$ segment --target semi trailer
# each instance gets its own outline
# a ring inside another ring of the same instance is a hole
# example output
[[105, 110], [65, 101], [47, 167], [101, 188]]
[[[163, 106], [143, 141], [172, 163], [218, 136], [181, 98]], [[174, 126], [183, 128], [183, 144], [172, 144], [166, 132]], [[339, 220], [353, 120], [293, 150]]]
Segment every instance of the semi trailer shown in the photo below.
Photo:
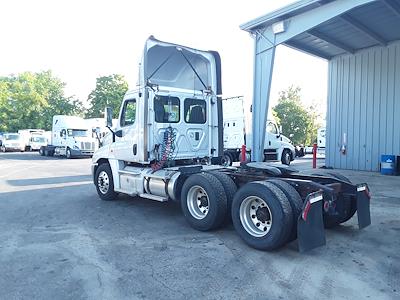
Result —
[[[252, 135], [248, 128], [252, 126], [246, 126], [246, 115], [243, 102], [243, 97], [232, 97], [223, 99], [223, 111], [224, 145], [224, 151], [222, 159], [222, 164], [226, 166], [231, 166], [233, 162], [237, 162], [242, 160], [242, 146], [246, 145], [245, 156], [246, 160], [250, 160], [251, 150], [251, 144]], [[289, 138], [283, 135], [272, 116], [268, 118], [267, 123], [265, 137], [264, 161], [279, 162], [288, 166], [296, 158], [296, 150]], [[251, 115], [251, 111], [247, 114], [247, 115]]]
[[300, 251], [305, 251], [325, 244], [325, 227], [333, 227], [350, 219], [357, 212], [359, 228], [364, 228], [370, 224], [370, 194], [367, 184], [353, 184], [346, 178], [338, 174], [313, 175], [303, 174], [288, 166], [263, 162], [246, 162], [237, 167], [226, 167], [219, 165], [223, 154], [223, 123], [220, 55], [214, 51], [202, 51], [170, 43], [163, 42], [150, 37], [146, 42], [142, 61], [139, 66], [140, 74], [138, 89], [127, 92], [122, 101], [117, 127], [112, 130], [112, 109], [106, 108], [107, 125], [112, 131], [112, 140], [98, 149], [92, 157], [92, 167], [93, 181], [100, 199], [108, 201], [114, 200], [120, 193], [160, 202], [173, 201], [179, 202], [186, 221], [195, 229], [202, 231], [212, 230], [222, 226], [230, 219], [236, 231], [246, 244], [252, 247], [263, 250], [276, 249], [297, 238]]
[[45, 156], [65, 156], [66, 158], [81, 157], [91, 157], [96, 149], [96, 139], [92, 137], [92, 132], [84, 119], [76, 116], [58, 115], [54, 115], [53, 119], [51, 136], [51, 140], [49, 144], [45, 146], [41, 146], [39, 150], [40, 155]]

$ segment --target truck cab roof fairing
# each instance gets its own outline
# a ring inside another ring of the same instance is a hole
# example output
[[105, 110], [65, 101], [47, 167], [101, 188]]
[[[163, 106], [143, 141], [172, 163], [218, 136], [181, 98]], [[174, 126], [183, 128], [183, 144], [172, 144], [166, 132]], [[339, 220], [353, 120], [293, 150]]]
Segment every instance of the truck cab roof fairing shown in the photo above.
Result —
[[162, 42], [157, 40], [151, 36], [146, 42], [144, 51], [143, 68], [143, 83], [146, 84], [201, 91], [210, 89], [217, 94], [217, 83], [218, 77], [216, 63], [216, 56], [211, 52], [198, 50], [170, 43]]

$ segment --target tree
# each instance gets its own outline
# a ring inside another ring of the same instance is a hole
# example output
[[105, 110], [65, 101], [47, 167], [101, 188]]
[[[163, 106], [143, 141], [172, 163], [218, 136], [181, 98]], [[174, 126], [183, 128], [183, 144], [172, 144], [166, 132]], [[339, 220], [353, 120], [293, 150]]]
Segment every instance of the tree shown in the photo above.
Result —
[[90, 93], [88, 97], [88, 101], [90, 106], [86, 114], [86, 117], [91, 118], [95, 118], [102, 117], [106, 106], [112, 107], [113, 113], [113, 118], [118, 117], [120, 106], [124, 95], [128, 89], [128, 85], [123, 75], [114, 74], [107, 76], [103, 76], [96, 79], [96, 88]]
[[82, 104], [76, 99], [64, 96], [64, 90], [65, 84], [59, 79], [53, 76], [50, 70], [38, 73], [26, 72], [17, 75], [13, 75], [0, 78], [0, 131], [14, 131], [25, 128], [40, 128], [50, 130], [51, 128], [53, 115], [60, 114], [74, 115], [82, 113]]
[[288, 134], [286, 135], [292, 134], [291, 139], [295, 145], [301, 144], [308, 145], [312, 143], [316, 140], [317, 130], [317, 123], [316, 121], [318, 116], [313, 106], [306, 109], [302, 106], [300, 94], [301, 89], [298, 87], [290, 86], [287, 90], [281, 91], [279, 94], [278, 104], [273, 109], [278, 119], [279, 125], [281, 125], [283, 133]]

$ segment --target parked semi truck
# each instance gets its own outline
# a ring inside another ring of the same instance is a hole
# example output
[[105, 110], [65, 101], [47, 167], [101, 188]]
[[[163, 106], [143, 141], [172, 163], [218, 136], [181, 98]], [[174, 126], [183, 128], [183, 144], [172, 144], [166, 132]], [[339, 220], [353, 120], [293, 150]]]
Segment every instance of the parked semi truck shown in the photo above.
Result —
[[51, 140], [48, 145], [40, 147], [39, 153], [43, 156], [64, 156], [68, 158], [92, 156], [96, 148], [96, 140], [92, 137], [92, 133], [84, 119], [76, 116], [56, 115], [53, 118]]
[[[240, 161], [241, 159], [242, 146], [247, 144], [245, 156], [249, 160], [251, 153], [251, 142], [252, 136], [246, 125], [246, 115], [243, 101], [243, 97], [232, 97], [223, 100], [223, 115], [224, 121], [223, 125], [224, 129], [224, 153], [222, 159], [222, 164], [229, 167], [234, 162]], [[266, 125], [264, 157], [264, 161], [279, 161], [288, 166], [295, 159], [296, 155], [295, 147], [294, 147], [289, 138], [283, 135], [272, 117], [270, 117]], [[251, 112], [249, 112], [248, 116], [251, 116]]]
[[[173, 201], [180, 202], [183, 214], [188, 223], [197, 230], [206, 231], [221, 227], [230, 218], [238, 235], [249, 245], [257, 249], [270, 250], [280, 247], [297, 238], [301, 252], [325, 244], [325, 227], [335, 226], [348, 220], [357, 212], [360, 229], [370, 224], [370, 196], [367, 184], [352, 185], [349, 180], [337, 174], [313, 175], [302, 174], [290, 167], [282, 165], [273, 165], [267, 162], [245, 162], [239, 167], [223, 167], [219, 163], [223, 155], [223, 123], [220, 57], [216, 51], [203, 51], [159, 41], [150, 36], [145, 45], [144, 56], [140, 64], [139, 88], [126, 93], [122, 101], [117, 128], [112, 131], [112, 141], [98, 149], [92, 157], [93, 180], [99, 197], [104, 200], [114, 200], [120, 193], [160, 202]], [[112, 112], [106, 108], [107, 126], [112, 127]]]

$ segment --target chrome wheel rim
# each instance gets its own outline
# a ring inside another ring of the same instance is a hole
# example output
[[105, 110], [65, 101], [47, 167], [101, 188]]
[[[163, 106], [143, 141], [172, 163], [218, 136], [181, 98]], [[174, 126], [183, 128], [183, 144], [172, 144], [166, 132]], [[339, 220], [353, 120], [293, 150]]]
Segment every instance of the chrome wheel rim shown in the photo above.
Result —
[[243, 227], [249, 234], [255, 237], [262, 237], [268, 234], [272, 226], [272, 216], [270, 208], [264, 200], [256, 196], [249, 196], [243, 200], [240, 206], [240, 220]]
[[200, 220], [205, 218], [207, 216], [209, 209], [209, 198], [205, 190], [200, 186], [197, 186], [197, 185], [190, 188], [187, 195], [187, 206], [190, 213], [193, 217]]
[[98, 187], [100, 191], [102, 194], [106, 194], [108, 192], [109, 188], [109, 178], [108, 174], [105, 171], [101, 171], [98, 177]]

